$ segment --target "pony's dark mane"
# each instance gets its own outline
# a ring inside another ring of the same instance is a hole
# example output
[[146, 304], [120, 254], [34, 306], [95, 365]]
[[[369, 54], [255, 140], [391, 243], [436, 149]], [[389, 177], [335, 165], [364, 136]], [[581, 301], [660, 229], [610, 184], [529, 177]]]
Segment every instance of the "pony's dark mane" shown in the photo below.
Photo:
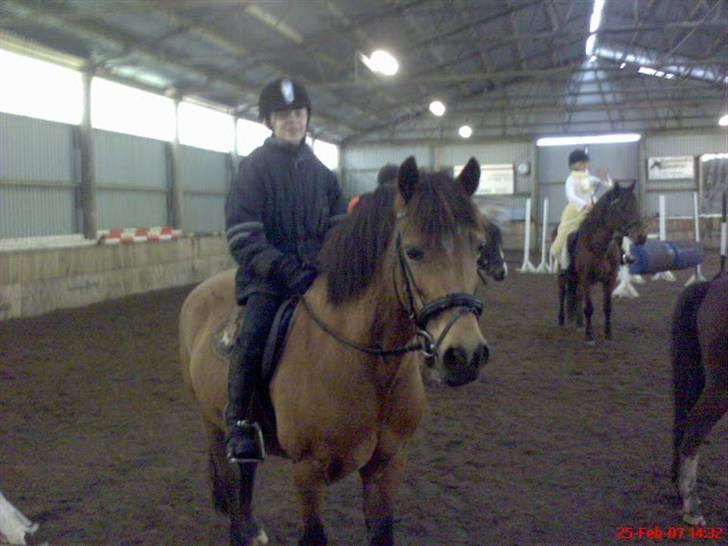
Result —
[[[364, 292], [370, 285], [393, 234], [395, 219], [393, 204], [398, 191], [395, 185], [380, 186], [374, 193], [365, 196], [351, 214], [333, 229], [320, 254], [321, 269], [327, 276], [327, 295], [331, 304], [339, 304]], [[420, 178], [412, 196], [405, 206], [408, 224], [422, 237], [425, 246], [435, 246], [444, 234], [455, 233], [462, 227], [477, 229], [480, 220], [475, 206], [462, 186], [445, 173], [420, 173]]]
[[338, 304], [361, 292], [370, 284], [379, 262], [385, 251], [395, 224], [393, 205], [397, 190], [394, 185], [383, 185], [371, 194], [364, 195], [352, 213], [333, 228], [319, 256], [322, 271], [327, 274], [328, 298], [331, 303]]
[[579, 227], [579, 232], [582, 234], [592, 233], [604, 224], [604, 217], [607, 211], [611, 198], [618, 189], [616, 186], [599, 198], [592, 208], [587, 214], [586, 217]]

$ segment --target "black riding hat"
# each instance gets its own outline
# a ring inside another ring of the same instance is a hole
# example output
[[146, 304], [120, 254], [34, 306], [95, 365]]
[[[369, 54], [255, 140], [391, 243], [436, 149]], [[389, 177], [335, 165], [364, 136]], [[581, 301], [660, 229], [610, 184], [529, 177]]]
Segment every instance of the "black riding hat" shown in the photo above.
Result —
[[259, 118], [263, 121], [268, 121], [271, 112], [295, 109], [306, 107], [309, 119], [311, 114], [311, 103], [305, 87], [300, 83], [290, 79], [284, 78], [278, 79], [266, 85], [261, 92], [258, 105], [259, 111]]
[[576, 149], [571, 152], [569, 156], [568, 161], [569, 167], [575, 163], [584, 161], [588, 162], [589, 158], [588, 154], [582, 149]]

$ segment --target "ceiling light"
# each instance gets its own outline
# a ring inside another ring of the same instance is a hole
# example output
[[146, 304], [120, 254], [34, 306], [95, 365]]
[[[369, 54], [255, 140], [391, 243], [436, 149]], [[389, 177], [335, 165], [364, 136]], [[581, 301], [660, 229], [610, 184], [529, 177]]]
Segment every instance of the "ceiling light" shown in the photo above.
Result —
[[605, 4], [605, 0], [595, 0], [593, 7], [593, 11], [590, 20], [590, 33], [594, 33], [599, 29], [601, 22], [602, 18], [602, 14]]
[[360, 53], [360, 57], [363, 63], [373, 72], [387, 76], [393, 76], [398, 72], [399, 64], [395, 57], [385, 50], [376, 50], [368, 57]]
[[466, 139], [471, 137], [472, 133], [472, 129], [469, 125], [464, 125], [459, 128], [458, 132], [461, 137]]
[[572, 145], [589, 144], [620, 143], [635, 142], [641, 139], [641, 134], [629, 133], [624, 134], [597, 135], [589, 136], [561, 137], [545, 137], [537, 140], [537, 146], [541, 147], [550, 146], [559, 146]]
[[719, 126], [724, 127], [728, 127], [728, 113], [726, 113], [719, 119], [718, 124]]
[[624, 69], [625, 68], [627, 64], [626, 62], [622, 62], [619, 66], [620, 69]]
[[587, 55], [591, 57], [593, 53], [595, 48], [596, 40], [596, 33], [591, 33], [586, 42], [585, 50]]
[[445, 114], [446, 108], [443, 102], [435, 100], [430, 103], [429, 108], [432, 114], [439, 117]]

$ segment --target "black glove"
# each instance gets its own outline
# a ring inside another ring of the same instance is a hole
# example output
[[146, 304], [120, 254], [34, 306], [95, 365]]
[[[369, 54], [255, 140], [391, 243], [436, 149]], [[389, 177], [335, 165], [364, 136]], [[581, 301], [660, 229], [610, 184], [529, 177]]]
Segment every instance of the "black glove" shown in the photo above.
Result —
[[318, 272], [316, 268], [308, 264], [304, 264], [294, 277], [289, 287], [292, 294], [299, 296], [304, 294], [314, 282]]
[[287, 255], [283, 255], [272, 263], [271, 270], [271, 280], [280, 288], [288, 291], [293, 295], [301, 295], [308, 289], [315, 279], [318, 272], [314, 265], [302, 263], [294, 257]]

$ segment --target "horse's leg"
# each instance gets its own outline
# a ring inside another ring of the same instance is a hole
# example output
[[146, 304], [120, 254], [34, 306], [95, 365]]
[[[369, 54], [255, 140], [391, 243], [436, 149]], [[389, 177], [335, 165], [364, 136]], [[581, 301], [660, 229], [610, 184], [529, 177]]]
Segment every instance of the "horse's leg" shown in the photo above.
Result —
[[558, 278], [559, 298], [559, 302], [558, 325], [563, 326], [565, 322], [565, 304], [567, 281], [565, 276], [560, 272]]
[[[264, 530], [258, 526], [252, 512], [252, 496], [256, 465], [244, 465], [240, 465], [240, 480], [238, 480], [233, 466], [227, 461], [224, 451], [224, 432], [210, 422], [205, 421], [205, 427], [208, 435], [209, 451], [209, 466], [213, 500], [213, 504], [217, 512], [228, 515], [230, 522], [230, 544], [234, 546], [255, 546], [267, 544], [268, 538]], [[253, 467], [245, 470], [246, 466]]]
[[583, 304], [586, 290], [588, 290], [586, 275], [579, 273], [576, 280], [575, 299], [575, 311], [576, 327], [580, 328], [584, 326], [583, 308]]
[[591, 296], [591, 287], [588, 282], [583, 282], [584, 290], [584, 315], [586, 323], [585, 336], [586, 341], [590, 343], [594, 341], [592, 326], [592, 316], [594, 308]]
[[603, 307], [605, 324], [604, 325], [605, 338], [611, 340], [612, 338], [612, 325], [611, 321], [612, 311], [612, 294], [616, 283], [611, 281], [611, 279], [603, 284]]
[[209, 476], [211, 485], [213, 506], [218, 513], [229, 515], [235, 512], [236, 500], [236, 477], [233, 468], [228, 464], [224, 454], [224, 432], [215, 425], [205, 419], [204, 423], [208, 438], [209, 454]]
[[683, 520], [692, 525], [706, 525], [700, 509], [700, 503], [696, 489], [698, 458], [698, 449], [713, 427], [728, 410], [728, 383], [724, 377], [722, 382], [707, 385], [698, 401], [689, 413], [684, 428], [683, 438], [679, 450], [679, 458], [678, 487], [683, 503]]
[[293, 468], [293, 477], [299, 500], [304, 527], [302, 536], [299, 542], [299, 546], [322, 546], [327, 544], [327, 539], [324, 530], [321, 513], [325, 491], [325, 473], [321, 464], [317, 461], [309, 458], [296, 462]]
[[385, 462], [375, 459], [371, 461], [360, 470], [363, 487], [364, 512], [366, 524], [371, 546], [390, 546], [394, 544], [394, 531], [393, 500], [403, 481], [406, 458], [404, 451], [399, 451], [393, 458]]

